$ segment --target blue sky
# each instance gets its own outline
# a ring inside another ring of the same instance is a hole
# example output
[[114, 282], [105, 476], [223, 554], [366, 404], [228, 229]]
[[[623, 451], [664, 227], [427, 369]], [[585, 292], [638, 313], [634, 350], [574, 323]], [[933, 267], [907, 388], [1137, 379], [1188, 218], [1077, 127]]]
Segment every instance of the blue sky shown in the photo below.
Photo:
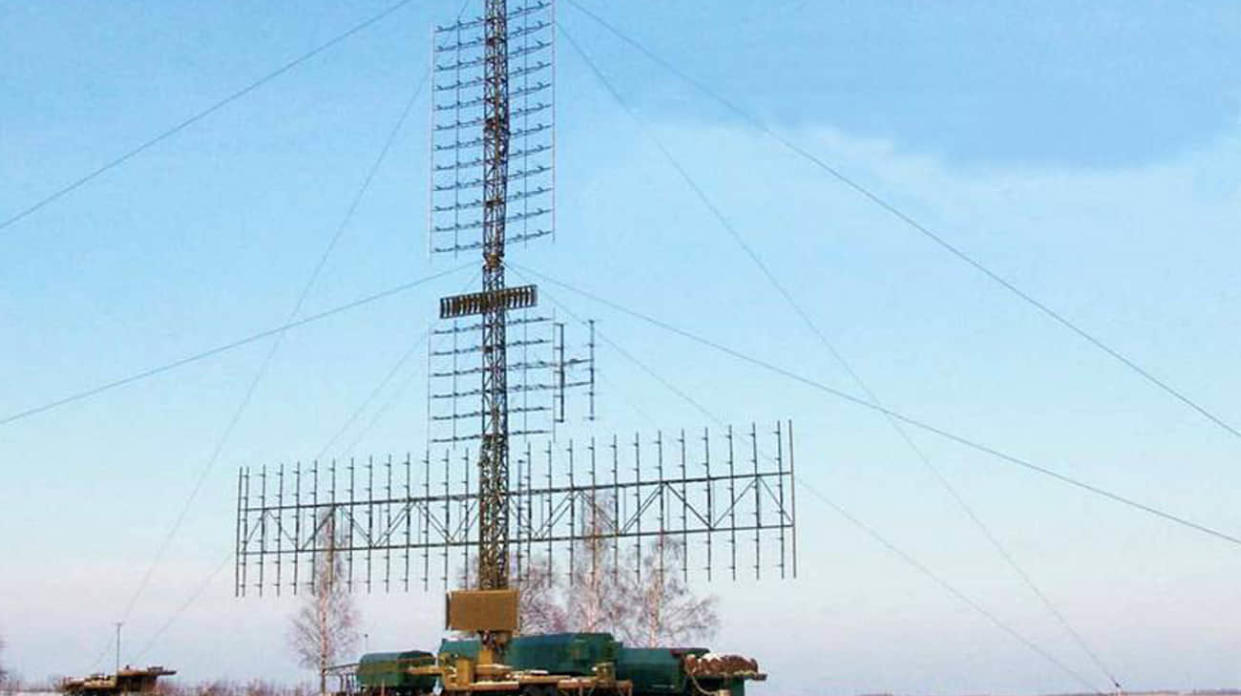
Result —
[[[1241, 186], [1241, 7], [1231, 3], [818, 3], [814, 2], [608, 3], [583, 4], [1229, 420], [1241, 421], [1237, 368]], [[634, 52], [563, 1], [558, 16], [643, 119], [637, 128], [566, 44], [558, 49], [558, 240], [515, 255], [517, 261], [851, 393], [855, 387], [644, 135], [653, 131], [890, 407], [1119, 492], [1237, 534], [1238, 442], [998, 288], [902, 224]], [[0, 233], [1, 413], [10, 413], [282, 323], [427, 63], [429, 26], [452, 17], [457, 3], [415, 3]], [[0, 428], [1, 629], [10, 663], [29, 678], [90, 669], [268, 349], [260, 344]], [[52, 3], [4, 2], [0, 10], [0, 214], [3, 218], [384, 7], [383, 3]], [[923, 434], [913, 435], [1129, 688], [1239, 686], [1238, 550]], [[715, 646], [757, 655], [774, 675], [766, 693], [1055, 691], [1080, 688], [805, 494], [801, 578], [794, 583], [714, 584], [727, 616]], [[730, 423], [793, 417], [805, 483], [825, 493], [1096, 683], [1102, 679], [880, 418], [547, 286], [543, 295], [600, 320], [600, 329]], [[313, 457], [423, 330], [439, 295], [461, 290], [469, 273], [291, 332], [125, 628], [136, 652], [231, 550], [235, 467]], [[419, 102], [306, 302], [313, 312], [452, 266], [425, 256], [426, 108]], [[177, 666], [186, 677], [301, 676], [281, 639], [289, 601], [233, 600], [226, 571], [175, 622], [148, 660]], [[697, 426], [704, 416], [605, 348], [602, 432]], [[382, 396], [393, 404], [363, 438], [357, 453], [419, 450], [425, 420], [424, 364], [415, 358]], [[439, 597], [397, 595], [362, 599], [372, 648], [436, 641]]]

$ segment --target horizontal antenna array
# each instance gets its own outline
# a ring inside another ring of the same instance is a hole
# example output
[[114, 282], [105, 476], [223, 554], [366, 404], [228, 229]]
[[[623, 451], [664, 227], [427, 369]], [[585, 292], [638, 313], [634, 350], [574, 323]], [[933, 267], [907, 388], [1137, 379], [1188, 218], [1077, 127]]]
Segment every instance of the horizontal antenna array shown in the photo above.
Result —
[[[793, 578], [797, 573], [796, 506], [792, 424], [778, 423], [766, 433], [757, 429], [664, 433], [603, 440], [532, 443], [513, 450], [514, 465], [509, 491], [512, 568], [518, 582], [536, 572], [559, 575], [572, 581], [588, 568], [614, 573], [677, 572], [686, 578], [705, 573], [706, 579], [760, 577], [766, 571]], [[351, 591], [404, 590], [455, 586], [471, 572], [477, 532], [477, 492], [471, 481], [476, 452], [448, 449], [420, 458], [334, 461], [238, 471], [236, 595], [313, 591], [315, 561], [328, 552], [342, 557], [345, 584]], [[671, 542], [682, 551], [671, 556], [662, 552]], [[336, 530], [332, 539], [325, 538], [323, 529]]]

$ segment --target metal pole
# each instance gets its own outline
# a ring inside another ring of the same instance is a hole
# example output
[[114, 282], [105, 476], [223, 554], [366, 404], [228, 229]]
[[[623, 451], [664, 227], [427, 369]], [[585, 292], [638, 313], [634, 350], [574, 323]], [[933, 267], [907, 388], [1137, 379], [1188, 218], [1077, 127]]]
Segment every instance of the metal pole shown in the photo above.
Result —
[[793, 426], [791, 418], [788, 422], [788, 437], [789, 467], [788, 471], [791, 500], [790, 518], [792, 526], [792, 552], [793, 578], [797, 579], [798, 559], [798, 540], [796, 522], [796, 478], [794, 464], [793, 431]]
[[237, 487], [237, 514], [235, 535], [236, 537], [236, 547], [237, 551], [234, 555], [234, 588], [235, 596], [240, 596], [240, 580], [241, 564], [243, 556], [242, 532], [243, 518], [242, 487], [242, 480], [243, 470], [239, 468], [238, 472]]
[[116, 663], [115, 672], [119, 680], [120, 665], [121, 663], [120, 657], [121, 645], [121, 629], [123, 625], [123, 622], [115, 622], [115, 629], [116, 633], [115, 644], [116, 652], [115, 665]]

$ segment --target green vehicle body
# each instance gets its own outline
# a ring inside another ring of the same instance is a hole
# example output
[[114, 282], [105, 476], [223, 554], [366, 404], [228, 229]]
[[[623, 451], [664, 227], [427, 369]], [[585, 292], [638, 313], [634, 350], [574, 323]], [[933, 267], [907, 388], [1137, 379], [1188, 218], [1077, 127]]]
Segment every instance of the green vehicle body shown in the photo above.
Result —
[[[683, 656], [707, 654], [708, 650], [701, 648], [627, 648], [609, 633], [564, 633], [514, 637], [508, 646], [504, 660], [506, 664], [518, 670], [538, 670], [571, 676], [591, 676], [599, 663], [614, 664], [616, 678], [633, 682], [633, 696], [655, 696], [694, 695], [699, 693], [684, 669]], [[438, 653], [449, 658], [477, 659], [480, 643], [475, 639], [443, 640]], [[745, 679], [699, 678], [698, 686], [711, 693], [727, 688], [733, 696], [744, 696]]]
[[356, 671], [357, 685], [364, 694], [392, 694], [396, 696], [414, 696], [418, 694], [428, 694], [433, 691], [437, 681], [436, 676], [408, 674], [408, 669], [412, 667], [434, 666], [437, 658], [432, 653], [418, 650], [401, 652], [366, 653], [360, 659]]
[[732, 696], [745, 696], [745, 679], [705, 677], [698, 678], [697, 688], [684, 669], [683, 662], [685, 656], [700, 656], [710, 652], [703, 648], [631, 648], [620, 646], [616, 667], [617, 678], [632, 681], [635, 696], [700, 695], [699, 689], [712, 693], [727, 689]]
[[[616, 663], [619, 644], [609, 633], [562, 633], [540, 635], [520, 636], [513, 638], [507, 648], [504, 658], [505, 663], [518, 670], [542, 670], [550, 673], [574, 676], [590, 676], [598, 663]], [[440, 647], [440, 654], [476, 659], [480, 645], [476, 639], [461, 640], [444, 640]]]
[[[616, 668], [618, 678], [629, 680], [633, 682], [635, 693], [650, 694], [677, 694], [688, 693], [688, 679], [684, 673], [680, 658], [672, 650], [665, 648], [622, 648]], [[687, 650], [686, 653], [702, 654], [707, 650]]]

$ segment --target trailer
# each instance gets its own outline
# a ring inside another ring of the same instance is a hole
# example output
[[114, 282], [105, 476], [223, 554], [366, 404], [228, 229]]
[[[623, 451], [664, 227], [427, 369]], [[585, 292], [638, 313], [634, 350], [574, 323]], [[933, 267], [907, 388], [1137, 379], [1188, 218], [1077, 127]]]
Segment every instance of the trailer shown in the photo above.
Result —
[[[590, 694], [628, 696], [744, 696], [747, 682], [767, 679], [753, 658], [713, 653], [704, 648], [630, 648], [607, 633], [562, 633], [511, 637], [501, 662], [486, 663], [480, 660], [482, 645], [478, 639], [444, 639], [435, 655], [420, 650], [401, 653], [368, 653], [358, 661], [356, 683], [363, 696], [385, 696], [390, 693], [402, 696], [426, 696], [437, 688], [447, 694], [518, 694], [522, 696], [586, 696]], [[418, 664], [405, 665], [401, 659], [417, 659]]]
[[60, 691], [69, 696], [121, 696], [127, 694], [151, 694], [157, 691], [156, 683], [159, 678], [176, 674], [175, 670], [170, 670], [160, 666], [152, 666], [145, 668], [133, 668], [128, 666], [111, 675], [99, 673], [80, 678], [66, 678], [59, 685]]

